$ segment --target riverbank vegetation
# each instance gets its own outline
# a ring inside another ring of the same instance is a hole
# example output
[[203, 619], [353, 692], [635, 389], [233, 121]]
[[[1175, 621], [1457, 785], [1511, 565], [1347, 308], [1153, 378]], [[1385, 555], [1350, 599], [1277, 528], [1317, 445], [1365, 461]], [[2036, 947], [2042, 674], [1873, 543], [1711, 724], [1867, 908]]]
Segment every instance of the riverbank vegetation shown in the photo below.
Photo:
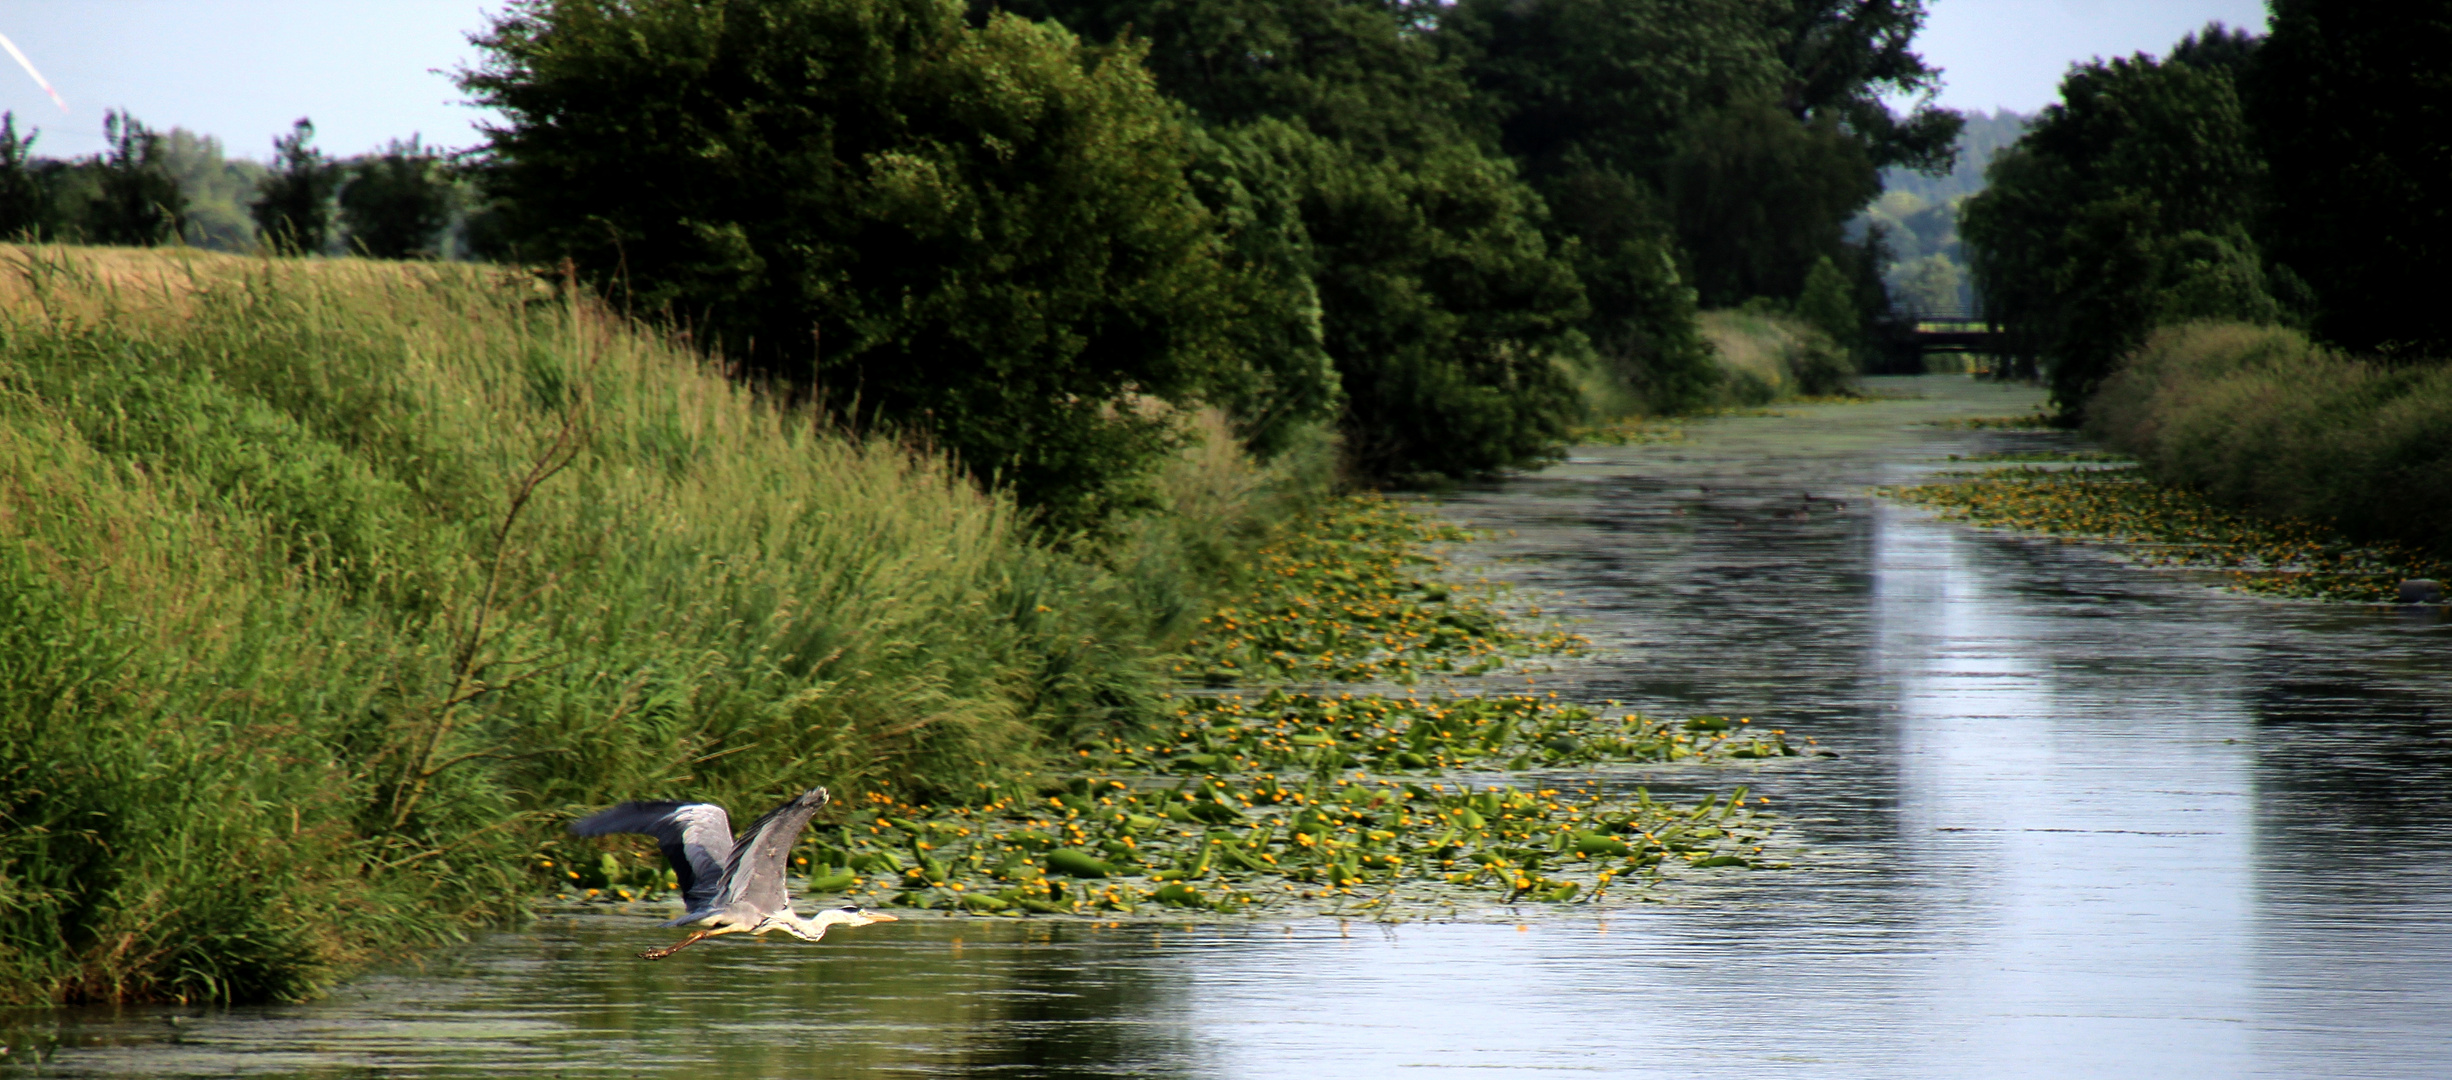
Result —
[[2336, 348], [2422, 366], [2452, 355], [2452, 316], [2424, 288], [2448, 243], [2440, 207], [2452, 194], [2441, 160], [2446, 150], [2442, 126], [2425, 122], [2440, 95], [2411, 89], [2403, 76], [2452, 40], [2441, 22], [2410, 22], [2391, 4], [2277, 0], [2268, 37], [2211, 25], [2158, 57], [2143, 54], [2077, 66], [2062, 83], [2061, 95], [1988, 170], [1988, 188], [1965, 203], [1962, 230], [1987, 317], [2008, 334], [2008, 354], [2025, 372], [2046, 377], [2066, 420], [2082, 419], [2106, 378], [2160, 326], [2223, 319], [2299, 329]]
[[[19, 248], [0, 308], [0, 576], [0, 816], [0, 972], [11, 1000], [282, 1000], [309, 996], [366, 963], [517, 916], [553, 881], [537, 855], [571, 816], [619, 799], [671, 792], [743, 806], [819, 781], [865, 812], [926, 804], [976, 818], [1074, 796], [1089, 855], [1113, 861], [1104, 842], [1183, 846], [1138, 819], [1177, 819], [1155, 794], [1132, 795], [1120, 825], [1085, 785], [1184, 780], [1293, 793], [1268, 805], [1296, 815], [1353, 787], [1348, 765], [1407, 775], [1430, 795], [1402, 832], [1362, 847], [1261, 811], [1237, 835], [1245, 857], [1311, 866], [1314, 886], [1368, 864], [1515, 890], [1515, 872], [1553, 898], [1600, 853], [1747, 860], [1763, 826], [1724, 803], [1706, 811], [1612, 798], [1524, 809], [1515, 787], [1457, 790], [1434, 771], [1785, 755], [1785, 742], [1524, 699], [1272, 697], [1265, 731], [1212, 699], [1172, 697], [1184, 680], [1405, 678], [1578, 648], [1569, 634], [1511, 621], [1502, 595], [1445, 577], [1430, 546], [1464, 539], [1372, 497], [1322, 503], [1326, 451], [1298, 443], [1261, 466], [1213, 411], [1177, 417], [1182, 444], [1149, 481], [1155, 508], [1090, 539], [1048, 535], [1003, 492], [978, 487], [925, 444], [860, 434], [750, 388], [575, 291], [484, 268]], [[1444, 841], [1420, 829], [1487, 801], [1508, 807]], [[1119, 892], [1069, 895], [1061, 906], [1175, 901]]]
[[743, 801], [819, 779], [919, 798], [969, 786], [1057, 741], [1160, 723], [1168, 647], [1190, 631], [1218, 568], [1301, 487], [1291, 464], [1261, 471], [1231, 445], [1172, 457], [1154, 495], [1184, 500], [1091, 553], [1051, 547], [1007, 495], [979, 490], [927, 449], [840, 431], [808, 411], [770, 401], [584, 300], [466, 268], [187, 257], [108, 282], [66, 251], [19, 249], [0, 328], [0, 559], [3, 668], [0, 981], [14, 999], [275, 999], [302, 996], [362, 960], [516, 913], [531, 886], [521, 866], [537, 834], [576, 809], [656, 790]]
[[1881, 493], [1977, 525], [2114, 544], [2139, 566], [2219, 571], [2231, 587], [2254, 594], [2306, 599], [2375, 603], [2396, 601], [2401, 582], [2410, 579], [2446, 579], [2452, 564], [2422, 549], [2389, 542], [2362, 542], [2320, 523], [2301, 518], [2242, 514], [2190, 489], [2157, 482], [2132, 465], [2088, 463], [2062, 468], [2019, 467], [1991, 470], [1954, 481], [1886, 489]]
[[[1947, 167], [1956, 115], [1927, 107], [1900, 118], [1880, 97], [1930, 86], [1935, 75], [1908, 49], [1922, 6], [1810, 3], [1777, 13], [1747, 6], [1461, 4], [1430, 13], [1344, 1], [961, 5], [930, 0], [796, 0], [748, 9], [562, 0], [515, 7], [480, 40], [488, 59], [463, 85], [508, 118], [486, 151], [484, 174], [512, 243], [533, 258], [563, 258], [627, 309], [682, 327], [755, 375], [792, 387], [846, 422], [922, 428], [980, 477], [1004, 477], [1031, 508], [1083, 529], [1130, 505], [1133, 464], [1165, 449], [1132, 432], [1126, 400], [1202, 400], [1227, 410], [1263, 458], [1279, 425], [1333, 419], [1348, 476], [1374, 483], [1433, 483], [1552, 458], [1579, 422], [1715, 405], [1723, 376], [1697, 326], [1697, 307], [1800, 300], [1817, 265], [1841, 276], [1844, 317], [1862, 320], [1880, 306], [1878, 273], [1840, 227], [1874, 192], [1880, 166]], [[1078, 403], [1079, 423], [1011, 423], [1049, 392]], [[1008, 385], [1023, 369], [1067, 380], [1044, 387]], [[812, 55], [840, 77], [801, 78]]]
[[2201, 493], [2219, 505], [2274, 519], [2323, 522], [2359, 540], [2391, 543], [2441, 556], [2452, 555], [2452, 368], [2358, 358], [2316, 345], [2295, 329], [2234, 324], [2196, 324], [2160, 330], [2109, 380], [2097, 398], [2088, 428], [2107, 444], [2133, 454], [2157, 480]]
[[[947, 0], [526, 0], [489, 21], [461, 86], [504, 119], [453, 164], [413, 140], [343, 166], [294, 126], [235, 218], [232, 172], [214, 173], [216, 243], [247, 229], [263, 259], [15, 248], [0, 307], [0, 690], [0, 977], [10, 1000], [275, 1000], [307, 995], [362, 962], [516, 915], [539, 885], [535, 844], [572, 812], [630, 796], [684, 793], [740, 807], [818, 781], [889, 804], [969, 808], [1078, 751], [1219, 739], [1168, 696], [1182, 681], [1420, 677], [1575, 645], [1442, 578], [1420, 545], [1453, 540], [1381, 503], [1318, 504], [1336, 486], [1433, 485], [1555, 459], [1578, 425], [1711, 407], [1762, 392], [1713, 356], [1702, 307], [1790, 312], [1844, 350], [1882, 306], [1876, 242], [1843, 235], [1883, 166], [1947, 167], [1955, 114], [1882, 103], [1936, 84], [1911, 47], [1922, 4], [1457, 4], [1435, 10], [1342, 1], [969, 5]], [[180, 142], [114, 110], [105, 153], [57, 163], [0, 116], [0, 229], [137, 248], [198, 239]], [[1668, 811], [1523, 806], [1506, 794], [1492, 831], [1373, 858], [1491, 855], [1526, 870], [1529, 821], [1564, 822], [1629, 848]], [[1540, 714], [1552, 743], [1672, 749], [1694, 734], [1617, 716]], [[1394, 710], [1364, 757], [1463, 763], [1429, 715]], [[1761, 387], [1843, 376], [1828, 351], [1777, 348], [1749, 362]], [[428, 260], [324, 259], [337, 229], [353, 251]], [[1473, 753], [1513, 761], [1535, 752], [1496, 736]], [[1285, 781], [1313, 808], [1335, 779]], [[1434, 790], [1420, 820], [1471, 809]]]
[[[1334, 501], [1285, 525], [1250, 586], [1225, 598], [1186, 647], [1186, 663], [1216, 682], [1257, 681], [1249, 690], [1175, 694], [1162, 722], [1144, 729], [1087, 734], [1038, 771], [1019, 771], [946, 800], [900, 802], [889, 792], [868, 792], [794, 852], [808, 892], [870, 904], [1000, 915], [1056, 914], [1177, 918], [1313, 912], [1388, 919], [1471, 916], [1501, 904], [1599, 902], [1697, 872], [1782, 867], [1771, 817], [1739, 787], [1696, 803], [1662, 802], [1632, 783], [1628, 766], [1720, 764], [1811, 755], [1811, 743], [1728, 716], [1665, 720], [1529, 694], [1291, 689], [1279, 680], [1410, 681], [1421, 672], [1485, 673], [1504, 658], [1572, 654], [1581, 639], [1531, 632], [1495, 608], [1490, 584], [1411, 576], [1436, 564], [1418, 545], [1466, 539], [1380, 499]], [[621, 839], [552, 842], [538, 851], [533, 870], [561, 900], [616, 904], [670, 900], [674, 882], [651, 843]]]
[[2445, 23], [2412, 23], [2387, 4], [2277, 1], [2267, 36], [2210, 25], [2158, 58], [2144, 54], [2077, 66], [2062, 83], [2061, 96], [1988, 171], [1989, 188], [1966, 202], [1961, 226], [1988, 317], [2005, 336], [2011, 367], [2049, 382], [2061, 425], [2083, 424], [2114, 448], [2134, 454], [2154, 480], [2289, 533], [2336, 530], [2351, 542], [2445, 554], [2445, 461], [2437, 449], [2452, 409], [2440, 372], [2452, 351], [2452, 310], [2422, 294], [2446, 248], [2444, 130], [2421, 120], [2441, 96], [2411, 89], [2399, 75], [2448, 43]]

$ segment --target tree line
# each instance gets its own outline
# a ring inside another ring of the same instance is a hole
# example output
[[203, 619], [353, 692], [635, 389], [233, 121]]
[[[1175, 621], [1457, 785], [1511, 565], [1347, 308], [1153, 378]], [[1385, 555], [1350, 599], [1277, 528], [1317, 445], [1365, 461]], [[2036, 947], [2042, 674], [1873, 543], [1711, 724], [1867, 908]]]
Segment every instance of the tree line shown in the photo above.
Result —
[[2114, 369], [2159, 326], [2195, 320], [2227, 320], [2298, 328], [2340, 347], [2408, 363], [2452, 357], [2452, 311], [2435, 296], [2432, 273], [2452, 251], [2452, 131], [2439, 121], [2444, 96], [2437, 60], [2452, 43], [2452, 6], [2432, 2], [2422, 18], [2400, 4], [2274, 0], [2269, 35], [2209, 25], [2159, 58], [2144, 54], [2080, 65], [2062, 83], [2060, 96], [1989, 169], [1987, 190], [1966, 202], [1960, 227], [1987, 315], [2006, 331], [2017, 363], [2049, 380], [2062, 413], [2074, 421]]
[[35, 155], [40, 130], [18, 131], [13, 113], [0, 113], [0, 236], [57, 242], [136, 246], [182, 243], [210, 249], [243, 251], [261, 247], [282, 254], [357, 254], [392, 259], [484, 254], [484, 218], [466, 174], [441, 150], [412, 139], [394, 142], [379, 152], [336, 161], [313, 145], [314, 125], [304, 118], [275, 140], [272, 166], [226, 157], [218, 140], [177, 129], [161, 133], [121, 110], [105, 112], [106, 150], [82, 159], [53, 159]]
[[[1846, 232], [1889, 168], [1948, 171], [1961, 118], [1928, 104], [1939, 75], [1913, 51], [1921, 0], [622, 0], [525, 0], [474, 36], [484, 59], [460, 85], [504, 117], [481, 148], [452, 161], [413, 143], [341, 164], [315, 151], [307, 123], [281, 138], [250, 208], [259, 241], [283, 252], [348, 248], [386, 257], [432, 250], [449, 201], [463, 210], [467, 251], [578, 275], [633, 315], [659, 321], [745, 377], [859, 430], [906, 431], [1015, 493], [1057, 534], [1094, 533], [1148, 504], [1151, 467], [1185, 439], [1184, 409], [1220, 407], [1247, 448], [1264, 459], [1333, 432], [1348, 475], [1366, 484], [1436, 482], [1549, 459], [1596, 404], [1668, 413], [1715, 402], [1724, 376], [1697, 327], [1698, 309], [1756, 303], [1797, 311], [1846, 345], [1889, 312], [1884, 234]], [[112, 150], [85, 162], [36, 162], [12, 131], [0, 182], [32, 193], [0, 214], [0, 229], [94, 242], [155, 244], [180, 234], [180, 193], [156, 161], [160, 137], [116, 113]]]

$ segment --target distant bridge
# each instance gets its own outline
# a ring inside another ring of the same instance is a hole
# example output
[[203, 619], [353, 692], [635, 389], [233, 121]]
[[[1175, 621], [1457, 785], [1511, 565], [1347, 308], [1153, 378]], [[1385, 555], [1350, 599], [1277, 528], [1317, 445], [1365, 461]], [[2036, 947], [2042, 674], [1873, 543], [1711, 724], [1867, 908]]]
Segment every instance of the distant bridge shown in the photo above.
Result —
[[1905, 324], [1908, 329], [1904, 343], [1919, 355], [1932, 352], [1988, 353], [1998, 351], [2006, 345], [2005, 335], [1976, 313], [1946, 311], [1915, 314]]

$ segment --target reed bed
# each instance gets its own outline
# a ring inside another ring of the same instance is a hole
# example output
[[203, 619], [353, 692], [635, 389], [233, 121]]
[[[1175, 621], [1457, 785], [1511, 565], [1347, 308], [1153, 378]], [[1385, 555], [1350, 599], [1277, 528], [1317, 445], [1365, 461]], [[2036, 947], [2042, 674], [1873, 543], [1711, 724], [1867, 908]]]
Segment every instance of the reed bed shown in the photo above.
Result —
[[1147, 725], [1164, 714], [1165, 651], [1202, 606], [1203, 582], [1293, 482], [1229, 455], [1182, 462], [1169, 490], [1200, 493], [1199, 521], [1141, 523], [1109, 548], [1069, 552], [1040, 543], [1012, 504], [911, 445], [836, 431], [745, 389], [685, 350], [534, 280], [463, 268], [16, 248], [0, 296], [0, 1001], [298, 1000], [366, 963], [517, 916], [535, 893], [534, 851], [571, 814], [617, 799], [668, 793], [754, 805], [817, 783], [904, 800], [983, 790], [1057, 746]]

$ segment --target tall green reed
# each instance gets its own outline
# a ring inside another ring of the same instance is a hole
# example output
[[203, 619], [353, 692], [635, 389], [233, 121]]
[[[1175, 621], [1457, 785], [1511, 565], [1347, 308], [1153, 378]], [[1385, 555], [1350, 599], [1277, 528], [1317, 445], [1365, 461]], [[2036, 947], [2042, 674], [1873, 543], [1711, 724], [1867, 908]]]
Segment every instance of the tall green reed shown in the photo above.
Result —
[[1152, 718], [1165, 648], [1243, 533], [1317, 477], [1264, 474], [1233, 452], [1188, 455], [1164, 481], [1177, 512], [1140, 522], [1109, 548], [1067, 552], [1039, 543], [1011, 503], [912, 447], [827, 429], [577, 297], [480, 270], [302, 261], [126, 264], [67, 250], [24, 250], [0, 308], [0, 933], [0, 1000], [262, 1000], [307, 997], [357, 965], [519, 914], [525, 853], [568, 814], [615, 799], [666, 795], [753, 804], [816, 783], [943, 799], [999, 783], [1046, 742]]

